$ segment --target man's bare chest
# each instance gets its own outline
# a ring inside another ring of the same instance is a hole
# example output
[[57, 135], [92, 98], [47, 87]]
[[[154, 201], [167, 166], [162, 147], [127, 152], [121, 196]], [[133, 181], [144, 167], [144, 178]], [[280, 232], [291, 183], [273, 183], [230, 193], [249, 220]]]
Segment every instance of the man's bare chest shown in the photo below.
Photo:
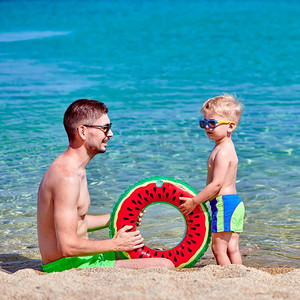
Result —
[[78, 215], [82, 217], [83, 217], [87, 214], [90, 204], [90, 198], [88, 190], [88, 188], [86, 180], [83, 180], [80, 184], [80, 189], [79, 198], [77, 203], [77, 207]]

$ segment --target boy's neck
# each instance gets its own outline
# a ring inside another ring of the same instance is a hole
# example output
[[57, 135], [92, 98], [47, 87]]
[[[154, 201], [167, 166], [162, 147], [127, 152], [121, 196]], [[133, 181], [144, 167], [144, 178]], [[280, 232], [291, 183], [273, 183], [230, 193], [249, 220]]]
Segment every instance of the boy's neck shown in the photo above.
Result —
[[225, 137], [219, 140], [215, 141], [215, 146], [218, 146], [224, 144], [228, 142], [232, 142], [231, 135], [226, 137]]

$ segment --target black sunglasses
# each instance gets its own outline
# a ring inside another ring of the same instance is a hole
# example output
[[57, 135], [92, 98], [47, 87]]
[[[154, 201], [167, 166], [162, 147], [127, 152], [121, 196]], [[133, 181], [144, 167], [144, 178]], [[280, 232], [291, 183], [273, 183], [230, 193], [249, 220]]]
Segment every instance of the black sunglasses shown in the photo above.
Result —
[[84, 125], [82, 126], [93, 128], [97, 128], [104, 132], [106, 136], [111, 129], [112, 123], [108, 123], [110, 124], [102, 125]]

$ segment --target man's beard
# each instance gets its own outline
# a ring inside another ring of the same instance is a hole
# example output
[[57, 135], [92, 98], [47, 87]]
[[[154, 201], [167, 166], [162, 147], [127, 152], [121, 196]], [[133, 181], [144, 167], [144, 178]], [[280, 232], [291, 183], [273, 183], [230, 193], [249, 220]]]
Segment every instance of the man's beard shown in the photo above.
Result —
[[105, 153], [106, 151], [106, 149], [99, 149], [99, 148], [95, 146], [87, 145], [86, 147], [87, 153], [91, 158], [95, 156], [96, 154], [101, 153]]

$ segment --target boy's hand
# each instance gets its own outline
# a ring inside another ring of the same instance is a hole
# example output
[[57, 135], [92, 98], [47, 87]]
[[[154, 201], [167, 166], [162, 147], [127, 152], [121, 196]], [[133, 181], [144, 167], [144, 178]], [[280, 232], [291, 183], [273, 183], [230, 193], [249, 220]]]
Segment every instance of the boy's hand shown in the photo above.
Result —
[[195, 209], [196, 205], [193, 200], [193, 198], [181, 197], [179, 197], [179, 200], [184, 202], [179, 206], [179, 209], [182, 213], [187, 215], [193, 211]]
[[137, 221], [137, 226], [141, 226], [142, 218], [144, 214], [146, 211], [147, 210], [142, 210], [139, 215], [139, 217]]

